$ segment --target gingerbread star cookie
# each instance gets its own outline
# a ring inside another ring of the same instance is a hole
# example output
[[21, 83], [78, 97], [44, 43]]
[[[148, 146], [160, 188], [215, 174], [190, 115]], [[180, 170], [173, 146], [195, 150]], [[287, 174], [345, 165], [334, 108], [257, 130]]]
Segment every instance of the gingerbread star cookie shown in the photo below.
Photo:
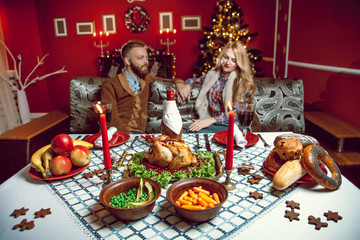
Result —
[[256, 199], [254, 200], [262, 199], [263, 198], [263, 194], [256, 191], [257, 192], [250, 192], [250, 193], [249, 197], [252, 198]]
[[251, 169], [254, 169], [253, 165], [250, 163], [248, 164], [242, 164], [242, 165], [238, 167], [238, 174], [242, 175], [246, 176], [244, 175], [249, 175]]
[[83, 178], [88, 179], [93, 177], [94, 173], [91, 172], [87, 172], [83, 174]]
[[23, 206], [21, 209], [15, 209], [11, 215], [9, 216], [14, 216], [16, 218], [20, 216], [21, 215], [25, 215], [26, 213], [29, 209], [25, 209]]
[[247, 182], [251, 184], [251, 185], [256, 184], [258, 184], [260, 180], [256, 179], [252, 177], [253, 178], [248, 178]]
[[290, 201], [286, 201], [286, 207], [290, 207], [292, 209], [300, 209], [300, 203], [297, 203], [292, 200]]
[[14, 230], [18, 228], [20, 228], [20, 231], [23, 231], [27, 229], [29, 230], [33, 228], [34, 228], [35, 224], [34, 225], [34, 221], [32, 221], [28, 222], [27, 219], [23, 219], [20, 224], [18, 224], [14, 226], [13, 227], [12, 229]]
[[289, 219], [290, 222], [294, 220], [295, 220], [299, 221], [299, 217], [298, 219], [299, 213], [297, 213], [292, 209], [293, 210], [288, 211], [290, 210], [285, 210], [285, 215], [284, 217]]
[[326, 216], [328, 221], [331, 220], [333, 220], [334, 222], [338, 222], [337, 221], [342, 219], [342, 216], [338, 215], [338, 212], [333, 212], [329, 210], [329, 211], [324, 213], [324, 216]]

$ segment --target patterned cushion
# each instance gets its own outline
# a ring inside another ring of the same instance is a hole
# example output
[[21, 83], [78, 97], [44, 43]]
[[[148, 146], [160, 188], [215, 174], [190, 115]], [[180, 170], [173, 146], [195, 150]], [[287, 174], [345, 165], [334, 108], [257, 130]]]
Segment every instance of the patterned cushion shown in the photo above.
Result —
[[84, 76], [73, 78], [70, 82], [70, 132], [83, 133], [95, 133], [99, 131], [99, 125], [97, 116], [94, 112], [92, 107], [92, 103], [100, 100], [100, 93], [101, 87], [105, 78], [95, 77], [89, 77]]
[[257, 87], [256, 89], [255, 96], [257, 103], [256, 112], [259, 119], [262, 131], [292, 131], [298, 133], [302, 133], [305, 131], [304, 112], [304, 92], [302, 80], [297, 79], [263, 78], [254, 79]]
[[[257, 103], [256, 112], [261, 125], [262, 131], [292, 131], [298, 133], [302, 133], [305, 131], [303, 90], [303, 80], [294, 79], [255, 78], [256, 87], [255, 96]], [[96, 101], [100, 100], [100, 89], [105, 78], [95, 77], [78, 77], [71, 80], [70, 85], [70, 132], [83, 133], [95, 133], [99, 129], [97, 117], [92, 108], [92, 103]], [[162, 103], [166, 98], [166, 89], [175, 89], [175, 84], [164, 81], [154, 81], [151, 86], [151, 90], [148, 105], [148, 117], [146, 129], [146, 133], [159, 133], [163, 109]], [[191, 98], [189, 102], [178, 105], [179, 110], [182, 117], [183, 125], [183, 132], [186, 132], [193, 119], [197, 117], [194, 107], [195, 101], [199, 93], [201, 85], [197, 84], [191, 88]]]

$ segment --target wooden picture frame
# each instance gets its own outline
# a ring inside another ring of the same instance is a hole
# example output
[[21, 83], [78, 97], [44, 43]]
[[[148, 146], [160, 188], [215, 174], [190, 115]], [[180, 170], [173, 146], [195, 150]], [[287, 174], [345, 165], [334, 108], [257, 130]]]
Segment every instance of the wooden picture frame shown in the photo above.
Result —
[[181, 29], [184, 31], [195, 31], [200, 30], [202, 29], [201, 24], [201, 15], [194, 15], [192, 16], [181, 16]]
[[166, 31], [168, 28], [171, 32], [173, 29], [173, 16], [172, 12], [159, 12], [160, 24], [160, 30]]
[[77, 35], [92, 35], [94, 31], [95, 27], [95, 23], [93, 22], [77, 22], [76, 25], [76, 31]]
[[57, 37], [64, 37], [68, 36], [67, 31], [66, 19], [64, 18], [55, 18], [53, 19], [54, 23], [54, 27], [55, 35]]
[[105, 33], [113, 34], [117, 33], [116, 26], [116, 21], [115, 14], [104, 14], [103, 16], [102, 14], [103, 31]]

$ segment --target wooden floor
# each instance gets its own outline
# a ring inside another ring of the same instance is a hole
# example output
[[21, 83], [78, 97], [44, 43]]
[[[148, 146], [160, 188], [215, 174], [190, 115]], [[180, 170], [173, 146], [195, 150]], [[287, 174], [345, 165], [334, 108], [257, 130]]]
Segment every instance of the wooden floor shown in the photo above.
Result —
[[306, 121], [306, 134], [310, 135], [316, 138], [324, 149], [328, 151], [329, 155], [336, 161], [343, 175], [348, 179], [360, 189], [360, 139], [358, 138], [350, 139], [346, 139], [344, 151], [340, 153], [336, 151], [337, 143], [337, 139], [328, 133], [317, 127], [310, 124]]

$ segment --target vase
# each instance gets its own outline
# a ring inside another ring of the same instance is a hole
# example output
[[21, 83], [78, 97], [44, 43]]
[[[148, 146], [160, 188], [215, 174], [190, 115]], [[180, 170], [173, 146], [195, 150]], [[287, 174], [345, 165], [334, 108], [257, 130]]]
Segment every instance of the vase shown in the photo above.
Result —
[[18, 101], [18, 105], [21, 119], [22, 123], [22, 124], [26, 124], [26, 123], [30, 122], [30, 113], [29, 106], [26, 94], [27, 93], [23, 90], [19, 90], [17, 91]]

